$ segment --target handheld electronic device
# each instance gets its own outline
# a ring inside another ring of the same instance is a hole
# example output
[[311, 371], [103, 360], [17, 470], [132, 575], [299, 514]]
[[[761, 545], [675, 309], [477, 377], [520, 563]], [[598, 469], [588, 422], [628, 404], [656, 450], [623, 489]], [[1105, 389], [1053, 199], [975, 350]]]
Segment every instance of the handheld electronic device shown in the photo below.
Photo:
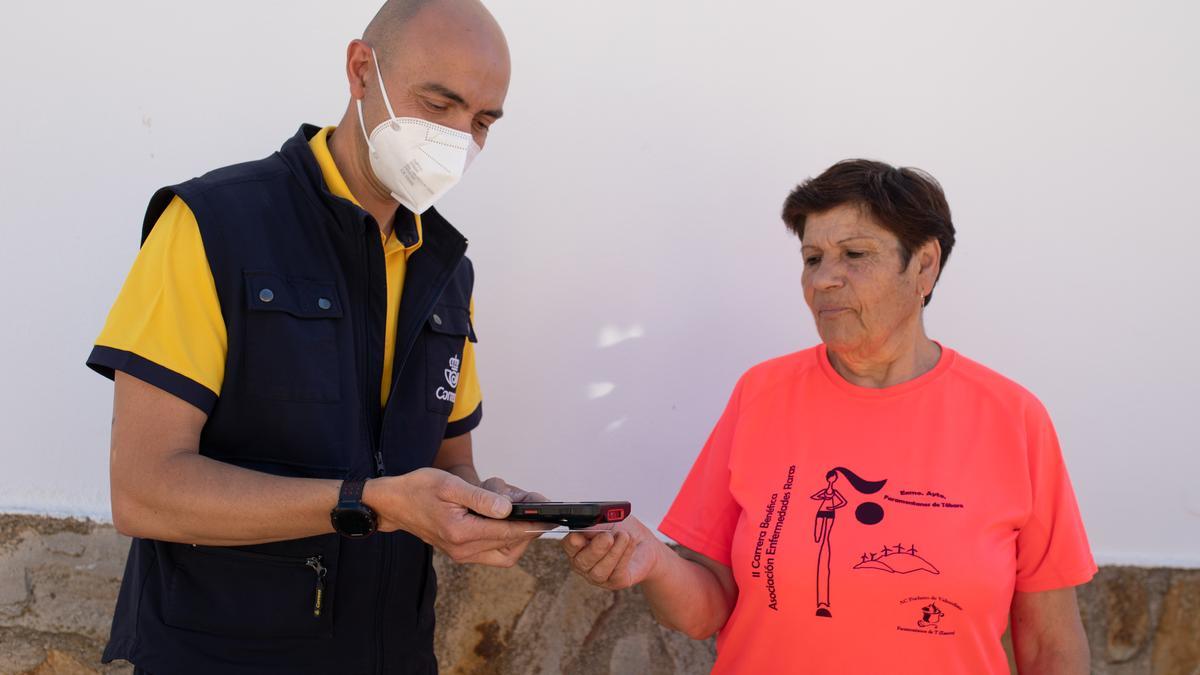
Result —
[[631, 504], [627, 501], [589, 501], [587, 502], [518, 502], [513, 504], [512, 513], [505, 519], [513, 521], [548, 523], [566, 526], [571, 529], [581, 529], [601, 524], [621, 522], [631, 514]]

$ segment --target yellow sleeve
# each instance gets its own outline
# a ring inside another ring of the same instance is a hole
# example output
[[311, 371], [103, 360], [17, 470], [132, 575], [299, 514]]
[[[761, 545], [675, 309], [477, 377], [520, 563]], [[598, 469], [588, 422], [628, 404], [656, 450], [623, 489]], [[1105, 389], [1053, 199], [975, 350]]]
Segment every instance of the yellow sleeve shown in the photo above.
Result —
[[153, 384], [209, 413], [221, 389], [228, 346], [226, 330], [214, 281], [208, 262], [196, 218], [188, 206], [176, 195], [161, 215], [145, 241], [97, 339], [88, 366], [111, 378], [116, 369]]
[[[446, 436], [451, 437], [466, 433], [477, 426], [482, 415], [482, 393], [476, 369], [475, 344], [468, 338], [464, 345], [461, 372], [455, 402], [449, 420]], [[472, 326], [474, 326], [474, 303], [472, 298], [469, 309]]]

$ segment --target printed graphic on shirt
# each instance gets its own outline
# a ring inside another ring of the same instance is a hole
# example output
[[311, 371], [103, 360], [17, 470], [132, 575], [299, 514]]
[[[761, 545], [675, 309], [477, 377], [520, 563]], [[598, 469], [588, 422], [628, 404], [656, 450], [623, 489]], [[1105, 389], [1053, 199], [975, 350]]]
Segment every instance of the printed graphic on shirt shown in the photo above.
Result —
[[[873, 494], [880, 491], [887, 483], [887, 479], [876, 481], [864, 480], [848, 468], [836, 467], [825, 473], [826, 487], [811, 495], [809, 499], [820, 502], [814, 518], [814, 542], [818, 544], [816, 571], [816, 616], [832, 618], [831, 580], [832, 538], [832, 533], [838, 511], [850, 503], [841, 492], [834, 487], [840, 475], [844, 476], [854, 490], [863, 495]], [[883, 520], [884, 510], [877, 502], [863, 501], [855, 509], [856, 520], [863, 525], [875, 525]]]
[[895, 574], [909, 574], [915, 572], [922, 571], [937, 575], [941, 572], [926, 558], [919, 555], [915, 544], [905, 548], [902, 543], [898, 543], [894, 549], [887, 545], [883, 546], [880, 552], [864, 552], [859, 562], [852, 567], [857, 570], [878, 570]]
[[751, 561], [751, 576], [756, 579], [765, 577], [764, 586], [768, 608], [774, 611], [779, 611], [780, 600], [778, 590], [776, 561], [780, 552], [784, 526], [791, 498], [796, 466], [791, 464], [782, 485], [782, 498], [779, 492], [772, 493], [766, 507], [763, 520], [758, 523], [759, 528]]
[[899, 601], [903, 609], [900, 616], [907, 617], [906, 623], [896, 626], [898, 631], [935, 636], [951, 637], [957, 634], [953, 627], [955, 614], [963, 610], [959, 603], [942, 596], [911, 596]]
[[945, 614], [937, 607], [936, 603], [932, 603], [922, 608], [923, 618], [917, 622], [919, 627], [925, 627], [932, 626], [938, 623]]
[[965, 508], [963, 503], [949, 499], [939, 491], [929, 490], [900, 489], [897, 493], [890, 493], [882, 496], [885, 501], [909, 507], [927, 508], [933, 510], [952, 510]]

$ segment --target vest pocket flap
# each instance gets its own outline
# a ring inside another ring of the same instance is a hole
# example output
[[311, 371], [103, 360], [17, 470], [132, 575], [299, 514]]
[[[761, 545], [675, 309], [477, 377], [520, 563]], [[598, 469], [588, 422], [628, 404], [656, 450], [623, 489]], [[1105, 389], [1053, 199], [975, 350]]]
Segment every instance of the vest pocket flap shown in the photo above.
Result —
[[435, 307], [427, 322], [428, 326], [433, 332], [445, 335], [458, 336], [465, 336], [472, 342], [478, 342], [470, 318], [470, 314], [467, 308], [440, 305]]
[[169, 625], [183, 629], [242, 638], [322, 637], [332, 635], [333, 591], [336, 578], [340, 545], [337, 534], [249, 547], [214, 547], [171, 544], [173, 568], [163, 606], [163, 620]]
[[271, 273], [246, 271], [245, 275], [247, 298], [247, 305], [251, 311], [274, 311], [285, 312], [299, 318], [339, 318], [343, 314], [341, 305], [335, 284], [304, 279], [286, 278]]

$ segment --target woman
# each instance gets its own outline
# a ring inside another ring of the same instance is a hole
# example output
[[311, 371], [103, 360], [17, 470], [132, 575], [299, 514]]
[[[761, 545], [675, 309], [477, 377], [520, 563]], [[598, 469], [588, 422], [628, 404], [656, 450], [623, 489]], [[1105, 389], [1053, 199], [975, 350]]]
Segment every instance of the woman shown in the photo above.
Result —
[[[658, 622], [701, 640], [718, 631], [716, 673], [857, 673], [912, 672], [972, 675], [1009, 673], [1001, 637], [1009, 620], [1020, 675], [1088, 673], [1088, 653], [1073, 590], [1096, 572], [1051, 421], [1042, 405], [1022, 387], [926, 337], [922, 315], [955, 241], [949, 208], [938, 182], [923, 172], [859, 159], [840, 163], [798, 187], [786, 200], [783, 219], [802, 242], [803, 289], [823, 344], [755, 366], [744, 375], [659, 529], [684, 546], [676, 553], [633, 517], [608, 532], [573, 533], [562, 541], [574, 570], [601, 587], [616, 589], [640, 584]], [[805, 532], [807, 516], [815, 518], [812, 538]]]

